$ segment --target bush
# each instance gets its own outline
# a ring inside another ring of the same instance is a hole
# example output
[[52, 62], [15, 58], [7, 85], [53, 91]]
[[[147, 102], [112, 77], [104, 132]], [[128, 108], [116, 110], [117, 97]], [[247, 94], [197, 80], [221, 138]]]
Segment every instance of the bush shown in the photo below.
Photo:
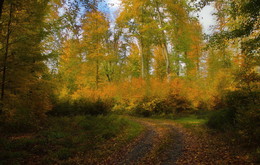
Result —
[[260, 120], [260, 113], [259, 109], [260, 105], [260, 99], [259, 101], [260, 95], [260, 93], [256, 91], [254, 92], [243, 90], [237, 90], [239, 91], [235, 91], [227, 93], [226, 100], [227, 107], [232, 110], [236, 112], [236, 116], [235, 117], [236, 121], [235, 125], [238, 133], [241, 137], [241, 138], [246, 140], [250, 143], [256, 142], [258, 141], [256, 140], [260, 138], [259, 130]]
[[222, 131], [230, 129], [233, 127], [234, 127], [235, 119], [235, 112], [231, 110], [220, 110], [212, 113], [209, 117], [209, 119], [207, 123], [206, 123], [209, 128], [220, 130]]
[[240, 139], [246, 140], [249, 144], [257, 143], [257, 141], [260, 137], [260, 127], [259, 129], [260, 121], [260, 113], [259, 109], [260, 105], [259, 106], [260, 101], [259, 99], [260, 97], [259, 92], [249, 92], [245, 90], [239, 90], [237, 91], [228, 92], [225, 97], [225, 105], [226, 109], [224, 110], [217, 111], [211, 115], [207, 124], [211, 128], [222, 130], [227, 130], [227, 128], [230, 128], [238, 134]]
[[37, 130], [41, 128], [41, 126], [44, 122], [44, 119], [46, 118], [39, 118], [39, 116], [35, 115], [31, 109], [23, 108], [18, 108], [20, 109], [15, 109], [13, 114], [5, 114], [1, 116], [1, 127], [3, 132], [15, 133], [28, 132], [32, 132]]
[[165, 98], [151, 97], [145, 97], [140, 101], [137, 104], [134, 110], [135, 113], [142, 116], [147, 117], [151, 116], [151, 115], [170, 114], [176, 113], [187, 112], [190, 110], [191, 110], [191, 103], [188, 101], [183, 97], [179, 95], [169, 95], [169, 96]]
[[104, 115], [108, 114], [111, 110], [113, 105], [113, 101], [111, 100], [103, 100], [99, 99], [96, 101], [92, 101], [81, 99], [71, 102], [69, 101], [64, 101], [56, 104], [52, 110], [48, 113], [49, 115], [58, 116], [67, 116], [86, 115], [91, 115], [95, 116], [100, 115]]
[[138, 102], [134, 110], [134, 112], [138, 115], [142, 116], [147, 117], [151, 116], [155, 111], [155, 109], [156, 105], [159, 100], [155, 98], [149, 97], [145, 97], [140, 101]]
[[173, 112], [177, 113], [181, 113], [190, 111], [192, 108], [191, 103], [184, 97], [178, 94], [172, 94], [168, 96], [167, 101], [169, 105], [169, 107], [172, 107], [173, 108]]
[[103, 100], [99, 99], [96, 101], [91, 101], [80, 99], [81, 100], [76, 100], [73, 105], [75, 110], [80, 114], [87, 115], [93, 115], [95, 116], [100, 115], [104, 115], [108, 114], [111, 110], [112, 109], [113, 101], [111, 100]]

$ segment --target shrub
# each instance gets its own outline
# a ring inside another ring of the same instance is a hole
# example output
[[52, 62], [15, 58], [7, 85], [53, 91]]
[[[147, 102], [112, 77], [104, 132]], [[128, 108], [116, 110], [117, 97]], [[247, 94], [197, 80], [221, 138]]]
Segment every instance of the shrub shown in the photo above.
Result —
[[257, 143], [257, 141], [260, 137], [260, 127], [259, 129], [260, 121], [260, 113], [259, 109], [260, 105], [259, 106], [260, 99], [259, 92], [251, 92], [243, 90], [236, 91], [228, 92], [225, 97], [225, 105], [226, 109], [217, 111], [211, 115], [207, 124], [211, 128], [222, 130], [227, 130], [227, 128], [231, 128], [233, 130], [239, 135], [240, 139], [244, 139], [249, 144]]
[[147, 117], [152, 115], [169, 114], [185, 112], [189, 112], [187, 111], [191, 110], [191, 104], [186, 98], [176, 94], [174, 96], [173, 94], [166, 97], [167, 98], [151, 97], [145, 97], [137, 103], [137, 104], [134, 110], [136, 114]]
[[169, 105], [169, 107], [173, 108], [173, 112], [178, 113], [186, 112], [191, 110], [192, 108], [191, 104], [185, 97], [178, 94], [172, 94], [168, 96], [167, 101]]
[[231, 128], [234, 127], [235, 119], [235, 112], [231, 110], [227, 109], [228, 110], [222, 110], [216, 111], [211, 114], [207, 123], [206, 123], [208, 127], [219, 130], [223, 131]]
[[134, 112], [138, 115], [146, 117], [152, 116], [151, 115], [156, 112], [155, 108], [159, 101], [160, 100], [154, 97], [144, 97], [143, 99], [138, 102], [137, 103], [136, 108], [135, 106]]
[[67, 116], [86, 115], [91, 115], [95, 116], [100, 115], [104, 115], [108, 114], [111, 110], [113, 105], [113, 100], [103, 100], [99, 99], [96, 101], [91, 101], [83, 99], [77, 99], [79, 100], [71, 101], [64, 101], [56, 104], [52, 110], [48, 114], [55, 116]]
[[35, 115], [32, 111], [32, 110], [25, 108], [18, 108], [20, 109], [15, 109], [13, 114], [6, 114], [2, 116], [1, 115], [2, 120], [1, 127], [3, 132], [15, 133], [28, 132], [32, 132], [38, 130], [36, 129], [40, 129], [40, 125], [42, 124], [44, 120]]

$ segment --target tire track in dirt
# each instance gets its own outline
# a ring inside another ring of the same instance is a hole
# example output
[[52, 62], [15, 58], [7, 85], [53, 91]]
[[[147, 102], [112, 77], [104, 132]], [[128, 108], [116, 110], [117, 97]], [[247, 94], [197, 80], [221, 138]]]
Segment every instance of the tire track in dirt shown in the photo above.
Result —
[[173, 126], [167, 123], [159, 123], [152, 120], [146, 119], [133, 119], [142, 125], [146, 128], [146, 131], [141, 138], [136, 141], [135, 145], [132, 145], [132, 148], [127, 151], [125, 155], [121, 157], [120, 161], [114, 162], [114, 164], [125, 165], [129, 165], [158, 164], [170, 165], [177, 161], [178, 157], [181, 155], [183, 146], [182, 143], [182, 134]]
[[140, 138], [137, 144], [133, 146], [133, 147], [130, 152], [126, 153], [126, 154], [120, 162], [118, 162], [119, 165], [130, 164], [137, 164], [140, 159], [141, 159], [148, 153], [152, 150], [154, 145], [155, 139], [158, 135], [156, 131], [154, 126], [143, 122], [139, 122], [146, 127], [146, 131], [142, 137], [143, 138]]
[[182, 154], [183, 150], [183, 134], [176, 128], [171, 124], [162, 122], [160, 122], [153, 120], [148, 120], [156, 125], [158, 133], [159, 136], [156, 138], [156, 142], [152, 151], [144, 157], [144, 159], [137, 163], [140, 165], [146, 164], [153, 165], [157, 164], [168, 165], [176, 164], [175, 163], [179, 158]]
[[222, 141], [211, 135], [205, 132], [200, 134], [195, 133], [189, 129], [185, 128], [179, 124], [172, 121], [148, 119], [132, 119], [145, 127], [144, 133], [129, 144], [124, 148], [120, 149], [120, 156], [115, 157], [108, 163], [105, 164], [114, 165], [183, 165], [204, 164], [202, 165], [225, 164], [233, 164], [235, 165], [252, 164], [246, 156], [245, 154], [237, 153], [230, 145], [226, 144]]

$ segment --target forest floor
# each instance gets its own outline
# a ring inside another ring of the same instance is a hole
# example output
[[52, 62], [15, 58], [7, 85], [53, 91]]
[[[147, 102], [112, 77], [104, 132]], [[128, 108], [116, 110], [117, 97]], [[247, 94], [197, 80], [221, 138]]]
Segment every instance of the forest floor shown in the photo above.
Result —
[[255, 164], [250, 159], [250, 157], [247, 152], [238, 147], [231, 144], [221, 136], [206, 132], [204, 128], [201, 127], [201, 121], [182, 122], [185, 120], [176, 121], [174, 122], [170, 120], [162, 120], [138, 118], [139, 119], [132, 119], [145, 127], [144, 133], [135, 141], [110, 157], [110, 159], [100, 164], [135, 164], [139, 165], [146, 164], [152, 165], [157, 164], [165, 165], [182, 164], [190, 164], [188, 165], [197, 164], [232, 164], [236, 165], [251, 164]]
[[249, 152], [243, 148], [232, 143], [232, 137], [223, 136], [222, 134], [210, 131], [203, 125], [206, 120], [193, 117], [175, 119], [175, 120], [128, 117], [123, 116], [119, 117], [105, 117], [91, 118], [93, 117], [56, 118], [52, 119], [53, 125], [46, 130], [34, 134], [2, 137], [0, 145], [0, 157], [2, 160], [0, 164], [81, 164], [95, 165], [98, 164], [106, 165], [133, 165], [159, 165], [190, 164], [188, 165], [199, 164], [232, 164], [236, 165], [251, 164], [258, 164], [253, 162]]

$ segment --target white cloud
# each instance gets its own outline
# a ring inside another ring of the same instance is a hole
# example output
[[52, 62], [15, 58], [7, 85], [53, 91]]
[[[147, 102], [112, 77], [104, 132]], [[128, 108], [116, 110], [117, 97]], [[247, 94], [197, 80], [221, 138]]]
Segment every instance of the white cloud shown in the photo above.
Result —
[[214, 29], [213, 30], [212, 26], [216, 25], [216, 17], [212, 14], [216, 12], [214, 7], [212, 3], [211, 5], [205, 6], [199, 14], [199, 19], [201, 23], [203, 28], [203, 32], [207, 34], [212, 34]]
[[107, 3], [109, 8], [110, 17], [112, 22], [114, 22], [119, 11], [120, 6], [121, 4], [121, 0], [106, 0]]
[[107, 0], [107, 4], [108, 3], [110, 8], [114, 10], [116, 9], [116, 10], [120, 7], [121, 1], [122, 0]]
[[[211, 3], [211, 5], [205, 6], [202, 10], [202, 11], [198, 13], [200, 22], [201, 22], [203, 28], [203, 32], [207, 34], [211, 34], [213, 33], [213, 29], [212, 26], [216, 25], [216, 19], [214, 15], [211, 15], [215, 12], [216, 12], [214, 7], [213, 5], [215, 4]], [[118, 14], [121, 3], [121, 0], [106, 0], [107, 3], [109, 7], [110, 13], [110, 17], [113, 19], [111, 20], [115, 20], [116, 15]]]

